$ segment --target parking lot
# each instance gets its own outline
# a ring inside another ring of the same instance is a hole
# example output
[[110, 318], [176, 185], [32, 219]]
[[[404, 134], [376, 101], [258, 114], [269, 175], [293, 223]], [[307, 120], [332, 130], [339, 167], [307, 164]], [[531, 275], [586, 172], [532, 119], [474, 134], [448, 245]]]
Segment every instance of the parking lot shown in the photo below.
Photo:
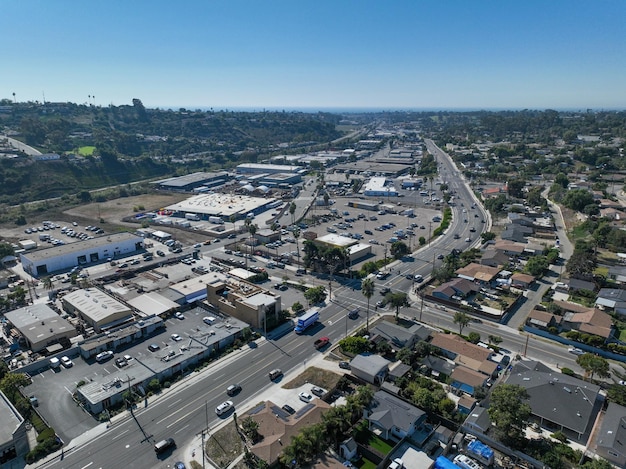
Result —
[[47, 369], [32, 376], [32, 384], [25, 389], [26, 394], [37, 398], [39, 411], [65, 442], [69, 441], [97, 425], [97, 421], [72, 400], [72, 394], [80, 382], [89, 382], [100, 377], [105, 377], [118, 370], [128, 370], [131, 374], [133, 366], [139, 366], [134, 360], [165, 353], [169, 350], [174, 350], [184, 345], [189, 338], [203, 322], [203, 317], [207, 316], [206, 310], [197, 307], [181, 314], [182, 318], [171, 317], [165, 321], [166, 328], [150, 338], [124, 349], [116, 350], [112, 358], [102, 363], [92, 360], [88, 362], [77, 356], [70, 356], [74, 365], [68, 368], [62, 365], [55, 371]]

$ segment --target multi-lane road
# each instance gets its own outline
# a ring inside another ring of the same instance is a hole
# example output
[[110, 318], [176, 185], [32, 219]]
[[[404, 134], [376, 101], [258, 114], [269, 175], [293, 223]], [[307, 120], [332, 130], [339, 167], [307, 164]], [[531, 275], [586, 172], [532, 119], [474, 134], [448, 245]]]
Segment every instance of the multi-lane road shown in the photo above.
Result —
[[[268, 370], [278, 367], [287, 372], [305, 368], [307, 361], [320, 353], [313, 348], [313, 341], [324, 334], [334, 343], [365, 323], [367, 301], [355, 284], [333, 285], [333, 301], [322, 309], [320, 325], [300, 337], [292, 332], [270, 341], [261, 340], [257, 347], [249, 347], [228, 356], [203, 372], [192, 375], [146, 406], [142, 405], [124, 418], [117, 420], [108, 428], [101, 426], [93, 430], [75, 447], [40, 467], [87, 468], [126, 467], [133, 468], [166, 467], [182, 457], [183, 447], [208, 426], [209, 430], [220, 421], [212, 409], [227, 398], [225, 390], [228, 385], [235, 382], [242, 384], [243, 391], [233, 399], [235, 406], [241, 407], [245, 401], [256, 402], [258, 394], [269, 387], [281, 385], [269, 381]], [[465, 248], [476, 241], [489, 226], [487, 215], [479, 203], [474, 210], [470, 208], [475, 201], [470, 189], [463, 183], [461, 176], [447, 156], [427, 140], [428, 149], [436, 156], [441, 169], [441, 176], [456, 193], [457, 204], [453, 209], [453, 222], [445, 235], [437, 239], [414, 255], [414, 262], [398, 262], [394, 268], [394, 275], [377, 284], [376, 294], [371, 300], [370, 319], [394, 312], [387, 309], [374, 310], [373, 306], [379, 297], [380, 286], [388, 286], [395, 290], [408, 291], [413, 287], [412, 281], [405, 278], [404, 273], [419, 273], [426, 277], [430, 274], [439, 254], [446, 254], [455, 248]], [[494, 335], [502, 338], [501, 346], [514, 355], [518, 354], [576, 369], [575, 359], [560, 345], [534, 338], [508, 327], [485, 322], [470, 324], [463, 332], [476, 331], [483, 337]], [[402, 316], [420, 319], [436, 328], [457, 329], [451, 313], [419, 301], [401, 310]], [[153, 443], [167, 437], [175, 438], [179, 447], [159, 460], [153, 449]], [[362, 312], [357, 320], [348, 319], [347, 312], [357, 306]], [[464, 242], [467, 237], [473, 238], [471, 243]], [[469, 232], [473, 225], [477, 232]]]

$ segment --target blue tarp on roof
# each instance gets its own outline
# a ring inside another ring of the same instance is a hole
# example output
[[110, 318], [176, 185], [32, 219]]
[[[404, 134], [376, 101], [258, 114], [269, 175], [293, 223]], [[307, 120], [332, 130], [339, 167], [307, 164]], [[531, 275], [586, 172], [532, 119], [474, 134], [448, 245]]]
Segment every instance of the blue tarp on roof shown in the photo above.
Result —
[[443, 456], [439, 456], [436, 460], [435, 462], [434, 469], [459, 469], [459, 466], [458, 466]]
[[478, 440], [475, 440], [468, 444], [467, 449], [470, 452], [481, 457], [485, 461], [491, 463], [494, 458], [494, 451], [488, 446], [484, 444]]

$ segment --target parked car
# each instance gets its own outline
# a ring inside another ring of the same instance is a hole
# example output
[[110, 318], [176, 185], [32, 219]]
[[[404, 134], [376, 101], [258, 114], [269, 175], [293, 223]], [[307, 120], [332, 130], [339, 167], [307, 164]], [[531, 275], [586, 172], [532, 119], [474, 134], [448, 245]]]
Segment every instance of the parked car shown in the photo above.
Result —
[[181, 320], [185, 319], [185, 316], [180, 312], [176, 312], [174, 315], [177, 319]]
[[171, 339], [175, 341], [181, 341], [182, 339], [180, 335], [175, 333], [171, 335]]
[[73, 366], [73, 362], [72, 361], [69, 357], [65, 356], [61, 357], [61, 363], [65, 368], [69, 368]]
[[96, 361], [101, 363], [106, 361], [112, 358], [113, 356], [113, 352], [111, 351], [105, 351], [96, 355]]
[[315, 395], [315, 396], [322, 397], [326, 392], [325, 390], [317, 386], [313, 386], [311, 389], [311, 393]]
[[160, 346], [158, 344], [154, 343], [149, 345], [148, 350], [152, 352], [158, 351], [160, 348]]
[[294, 409], [290, 406], [286, 404], [282, 406], [282, 409], [288, 413], [288, 414], [292, 415], [295, 413], [295, 409]]
[[307, 403], [311, 402], [313, 398], [314, 397], [310, 394], [305, 392], [300, 392], [299, 395], [299, 399], [304, 402]]
[[339, 365], [340, 368], [350, 370], [351, 368], [349, 362], [345, 361], [341, 361], [340, 360]]
[[122, 357], [120, 357], [115, 360], [116, 365], [121, 368], [122, 367], [126, 366], [128, 363], [126, 359]]

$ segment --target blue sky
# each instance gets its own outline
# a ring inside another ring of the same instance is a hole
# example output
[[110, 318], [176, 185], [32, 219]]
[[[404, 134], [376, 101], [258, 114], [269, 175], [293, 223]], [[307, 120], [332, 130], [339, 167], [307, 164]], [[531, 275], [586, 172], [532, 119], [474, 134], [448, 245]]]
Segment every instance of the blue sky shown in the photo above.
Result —
[[110, 0], [98, 2], [61, 0], [22, 0], [2, 2], [3, 27], [0, 54], [4, 63], [0, 75], [0, 98], [11, 98], [14, 91], [18, 101], [40, 100], [86, 102], [93, 94], [97, 105], [129, 104], [136, 96], [148, 107], [285, 109], [360, 108], [407, 109], [491, 108], [626, 109], [626, 0], [423, 0], [372, 1], [368, 0], [166, 0]]

